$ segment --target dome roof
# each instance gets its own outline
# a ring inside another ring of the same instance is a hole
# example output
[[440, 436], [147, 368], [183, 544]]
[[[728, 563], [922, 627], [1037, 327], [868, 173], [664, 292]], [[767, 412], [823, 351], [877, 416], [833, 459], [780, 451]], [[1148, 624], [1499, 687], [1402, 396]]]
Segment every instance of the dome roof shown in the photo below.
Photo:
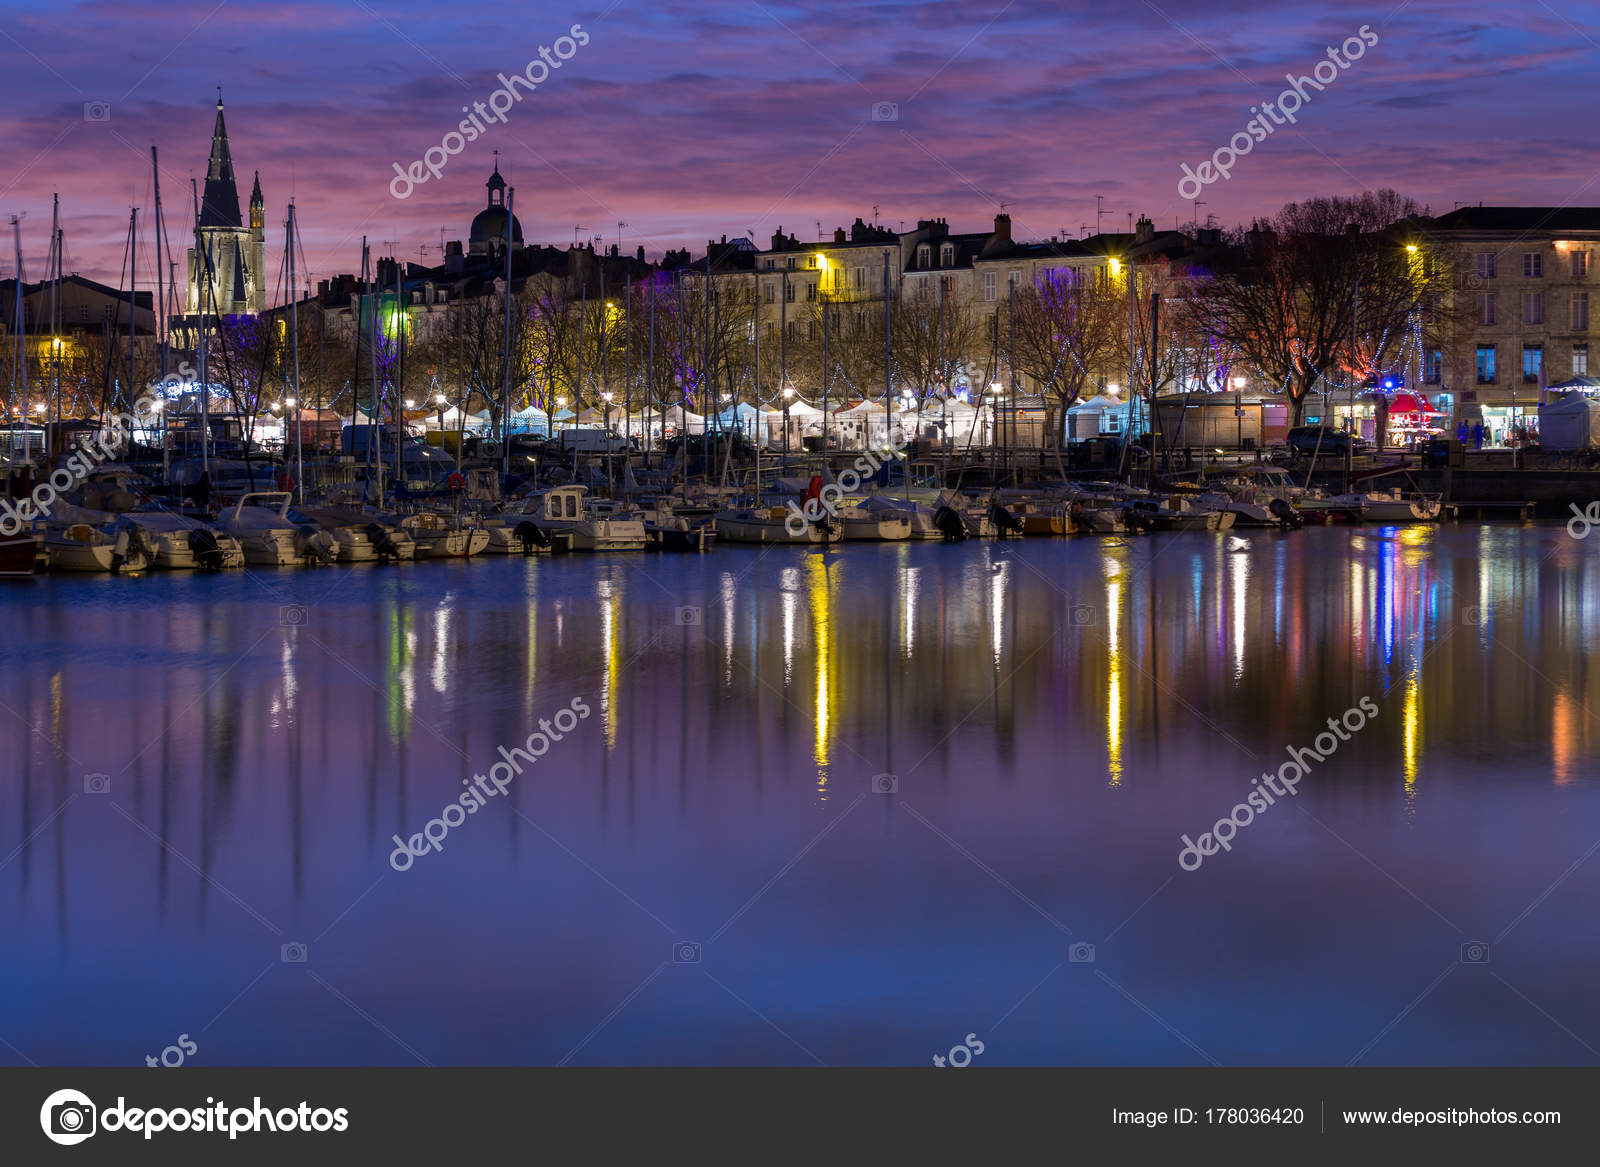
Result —
[[[505, 223], [508, 212], [504, 206], [492, 205], [479, 212], [472, 221], [469, 236], [469, 244], [503, 243], [505, 236]], [[511, 218], [511, 237], [513, 245], [523, 244], [523, 235], [520, 223], [514, 215]]]

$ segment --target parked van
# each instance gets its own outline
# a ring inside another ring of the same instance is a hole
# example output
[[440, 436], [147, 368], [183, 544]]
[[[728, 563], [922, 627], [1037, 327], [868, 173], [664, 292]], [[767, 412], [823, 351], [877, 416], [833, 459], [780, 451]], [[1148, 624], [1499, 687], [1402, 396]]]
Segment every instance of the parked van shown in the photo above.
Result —
[[591, 427], [568, 429], [559, 432], [556, 444], [561, 453], [616, 454], [626, 454], [630, 448], [628, 440], [617, 431]]

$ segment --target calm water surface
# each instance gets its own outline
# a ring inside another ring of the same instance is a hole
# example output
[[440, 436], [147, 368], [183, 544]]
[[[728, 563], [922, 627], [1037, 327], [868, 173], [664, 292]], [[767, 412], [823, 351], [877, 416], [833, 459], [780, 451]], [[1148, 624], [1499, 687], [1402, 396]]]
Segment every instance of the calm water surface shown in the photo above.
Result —
[[[138, 1064], [189, 1034], [194, 1064], [923, 1064], [972, 1033], [986, 1044], [977, 1064], [1591, 1064], [1600, 1060], [1596, 727], [1599, 543], [1572, 541], [1560, 526], [1469, 526], [847, 548], [835, 553], [726, 547], [702, 556], [581, 556], [200, 577], [46, 579], [0, 590], [0, 928], [0, 1064]], [[1380, 712], [1195, 872], [1179, 869], [1180, 835], [1200, 835], [1363, 696]], [[591, 714], [403, 873], [390, 856], [494, 762], [576, 698]]]

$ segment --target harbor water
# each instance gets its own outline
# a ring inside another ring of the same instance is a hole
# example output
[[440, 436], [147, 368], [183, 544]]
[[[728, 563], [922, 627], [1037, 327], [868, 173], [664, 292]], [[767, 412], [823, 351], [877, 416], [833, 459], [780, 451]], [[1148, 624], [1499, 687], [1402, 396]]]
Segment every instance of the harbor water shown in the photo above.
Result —
[[[211, 1065], [928, 1065], [975, 1034], [973, 1065], [1593, 1064], [1600, 1056], [1597, 728], [1600, 556], [1559, 525], [1453, 524], [799, 549], [724, 547], [710, 553], [510, 557], [397, 566], [37, 579], [0, 589], [0, 929], [0, 1065], [142, 1065], [186, 1037], [181, 1059]], [[1267, 774], [1281, 794], [1249, 803]]]

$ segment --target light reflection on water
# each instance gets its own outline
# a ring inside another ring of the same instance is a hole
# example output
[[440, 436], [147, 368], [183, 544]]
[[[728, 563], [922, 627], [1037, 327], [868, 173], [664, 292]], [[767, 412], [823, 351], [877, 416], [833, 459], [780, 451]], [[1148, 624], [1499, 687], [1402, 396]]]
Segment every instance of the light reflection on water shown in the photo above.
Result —
[[[977, 1030], [990, 1063], [1194, 1063], [1345, 1063], [1377, 1035], [1368, 1063], [1589, 1063], [1600, 1043], [1591, 907], [1600, 875], [1579, 861], [1600, 835], [1590, 728], [1599, 572], [1592, 550], [1555, 527], [1458, 526], [844, 548], [833, 553], [725, 548], [706, 556], [572, 556], [366, 570], [133, 580], [49, 578], [3, 590], [1, 923], [14, 944], [0, 975], [0, 1062], [137, 1064], [181, 1030], [197, 1034], [201, 1060], [237, 1064], [525, 1064], [914, 1063]], [[1368, 694], [1381, 715], [1197, 873], [1177, 869], [1178, 835], [1206, 832], [1269, 769]], [[574, 696], [596, 713], [404, 874], [388, 866], [392, 849]], [[1493, 972], [1461, 965], [1386, 1032], [1471, 939], [1493, 942]], [[672, 962], [678, 941], [702, 945], [699, 965]], [[1093, 965], [1066, 960], [1073, 941], [1096, 944]], [[109, 774], [110, 794], [84, 794], [85, 773]], [[291, 940], [310, 945], [304, 966], [279, 960]], [[878, 773], [897, 775], [898, 794], [871, 792]], [[304, 627], [283, 622], [285, 605], [306, 606]]]

